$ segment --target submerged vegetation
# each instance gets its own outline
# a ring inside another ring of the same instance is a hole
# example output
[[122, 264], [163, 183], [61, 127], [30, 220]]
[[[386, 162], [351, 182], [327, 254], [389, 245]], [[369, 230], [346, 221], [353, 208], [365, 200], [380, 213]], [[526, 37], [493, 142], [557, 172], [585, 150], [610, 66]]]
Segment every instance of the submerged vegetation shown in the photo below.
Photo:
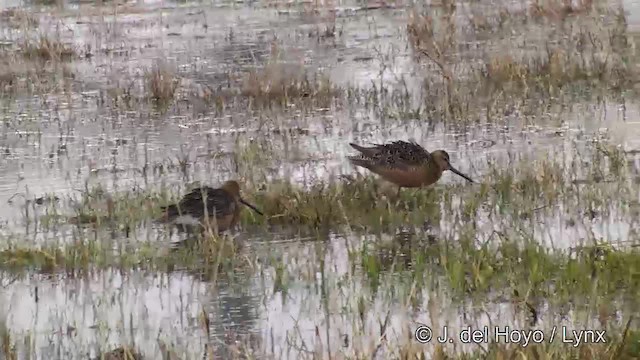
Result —
[[[347, 10], [319, 4], [256, 6], [250, 18], [225, 5], [213, 11], [193, 5], [152, 12], [133, 5], [101, 4], [88, 8], [28, 12], [0, 8], [0, 103], [4, 128], [0, 145], [1, 165], [7, 179], [0, 192], [7, 205], [0, 217], [0, 282], [8, 296], [0, 297], [0, 358], [193, 359], [197, 358], [500, 359], [630, 359], [640, 357], [637, 311], [640, 291], [640, 180], [633, 131], [629, 124], [609, 133], [598, 121], [613, 107], [624, 121], [636, 113], [637, 56], [625, 9], [605, 1], [536, 1], [529, 5], [463, 3], [444, 0], [438, 5], [368, 5]], [[376, 177], [341, 169], [349, 141], [367, 142], [416, 137], [430, 150], [448, 148], [456, 167], [478, 182], [468, 185], [448, 175], [430, 188], [400, 190]], [[157, 222], [161, 208], [200, 183], [210, 185], [234, 178], [243, 183], [242, 195], [266, 214], [264, 218], [243, 210], [240, 228], [222, 235], [181, 233]], [[556, 329], [604, 331], [607, 342], [469, 343], [458, 341], [457, 334], [468, 326], [543, 331], [546, 341]], [[429, 325], [436, 335], [447, 325], [454, 343], [419, 343], [414, 334], [419, 325]], [[49, 319], [38, 318], [45, 307]]]

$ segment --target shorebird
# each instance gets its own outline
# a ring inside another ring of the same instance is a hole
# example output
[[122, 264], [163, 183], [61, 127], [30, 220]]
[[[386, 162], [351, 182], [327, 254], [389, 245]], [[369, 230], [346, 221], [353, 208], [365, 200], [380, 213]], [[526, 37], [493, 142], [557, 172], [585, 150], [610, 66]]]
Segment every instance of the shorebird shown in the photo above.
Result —
[[177, 203], [162, 207], [164, 214], [160, 220], [164, 222], [171, 222], [176, 225], [191, 226], [200, 226], [212, 228], [219, 233], [230, 229], [236, 225], [239, 219], [241, 208], [240, 204], [243, 204], [250, 208], [260, 215], [264, 214], [254, 206], [240, 197], [240, 186], [238, 182], [234, 180], [228, 180], [219, 188], [213, 188], [208, 186], [198, 187], [192, 190], [188, 193]]
[[398, 196], [402, 187], [415, 188], [432, 185], [440, 179], [444, 171], [449, 170], [473, 183], [471, 178], [459, 171], [451, 165], [448, 152], [441, 150], [437, 150], [431, 153], [419, 145], [413, 142], [406, 142], [401, 140], [385, 144], [376, 144], [371, 147], [364, 147], [353, 143], [349, 145], [361, 153], [359, 155], [347, 157], [353, 165], [367, 169], [399, 187]]

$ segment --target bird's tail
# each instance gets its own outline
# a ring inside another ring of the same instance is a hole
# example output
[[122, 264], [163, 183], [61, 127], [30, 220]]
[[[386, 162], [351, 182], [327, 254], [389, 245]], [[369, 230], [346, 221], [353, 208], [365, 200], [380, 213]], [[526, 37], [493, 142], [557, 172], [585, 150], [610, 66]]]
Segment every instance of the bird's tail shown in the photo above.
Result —
[[355, 166], [363, 167], [368, 169], [371, 165], [369, 160], [361, 156], [347, 156], [348, 160]]
[[366, 159], [375, 157], [380, 151], [379, 145], [368, 147], [361, 146], [354, 143], [350, 143], [351, 148], [352, 147], [359, 152], [360, 152], [360, 157]]
[[364, 147], [354, 143], [349, 143], [350, 146], [356, 150], [362, 153], [366, 153], [368, 149], [369, 148]]
[[354, 156], [347, 156], [348, 160], [355, 166], [361, 167], [369, 169], [371, 165], [370, 159], [368, 157], [372, 156], [371, 152], [374, 149], [370, 148], [364, 147], [354, 143], [349, 143], [349, 145], [361, 154]]

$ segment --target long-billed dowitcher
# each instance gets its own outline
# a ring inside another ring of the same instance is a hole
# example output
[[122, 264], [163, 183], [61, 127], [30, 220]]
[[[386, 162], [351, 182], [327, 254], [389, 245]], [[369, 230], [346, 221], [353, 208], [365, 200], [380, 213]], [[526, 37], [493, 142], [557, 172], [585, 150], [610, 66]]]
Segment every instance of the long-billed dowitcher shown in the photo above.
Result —
[[238, 182], [234, 180], [228, 180], [219, 188], [214, 188], [206, 186], [195, 188], [188, 193], [177, 203], [162, 207], [164, 214], [161, 220], [165, 222], [171, 222], [177, 225], [189, 226], [198, 225], [213, 228], [217, 228], [218, 232], [222, 232], [232, 228], [236, 225], [239, 219], [241, 208], [240, 204], [244, 204], [260, 215], [264, 214], [253, 205], [245, 201], [240, 195], [240, 186]]
[[441, 150], [437, 150], [431, 153], [416, 143], [401, 141], [402, 140], [384, 144], [376, 144], [371, 147], [364, 147], [353, 143], [349, 144], [361, 154], [347, 157], [353, 165], [365, 168], [387, 180], [399, 186], [398, 195], [402, 187], [413, 188], [432, 185], [440, 179], [444, 171], [449, 170], [473, 183], [471, 178], [459, 171], [451, 165], [448, 152]]

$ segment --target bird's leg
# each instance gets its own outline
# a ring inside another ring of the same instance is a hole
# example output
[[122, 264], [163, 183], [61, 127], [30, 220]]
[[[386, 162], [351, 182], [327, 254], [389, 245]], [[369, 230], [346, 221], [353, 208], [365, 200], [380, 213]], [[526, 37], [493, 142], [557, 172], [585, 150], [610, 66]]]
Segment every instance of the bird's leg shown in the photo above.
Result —
[[417, 208], [418, 206], [417, 204], [418, 200], [417, 196], [419, 191], [421, 191], [421, 188], [416, 188], [413, 193], [412, 200], [412, 205], [410, 205], [414, 208]]
[[398, 186], [398, 190], [396, 196], [396, 204], [399, 204], [401, 199], [400, 197], [402, 188], [401, 186]]

